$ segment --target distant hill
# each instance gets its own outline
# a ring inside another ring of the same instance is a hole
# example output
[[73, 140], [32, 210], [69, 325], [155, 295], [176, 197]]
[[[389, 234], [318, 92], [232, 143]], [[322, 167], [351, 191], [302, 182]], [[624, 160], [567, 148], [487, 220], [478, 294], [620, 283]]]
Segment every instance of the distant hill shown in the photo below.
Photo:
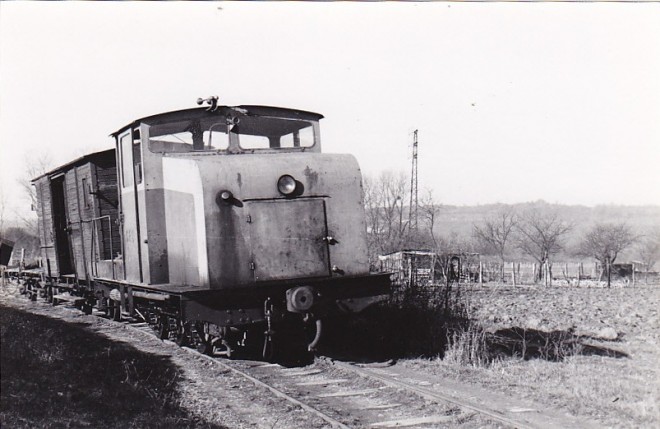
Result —
[[[567, 248], [571, 249], [575, 247], [583, 234], [593, 225], [597, 223], [626, 222], [636, 233], [641, 235], [655, 228], [660, 228], [660, 206], [637, 206], [603, 205], [592, 207], [573, 205], [550, 204], [543, 201], [510, 205], [502, 204], [494, 204], [471, 206], [461, 206], [441, 205], [437, 216], [433, 233], [446, 239], [454, 233], [458, 238], [467, 239], [471, 237], [473, 225], [482, 223], [484, 218], [495, 216], [502, 207], [512, 207], [520, 213], [532, 208], [536, 208], [543, 211], [554, 211], [563, 219], [573, 224], [574, 228], [567, 237]], [[620, 261], [636, 259], [634, 250], [629, 250], [620, 256]], [[563, 254], [561, 258], [575, 259], [571, 254]], [[514, 251], [511, 257], [521, 257]]]

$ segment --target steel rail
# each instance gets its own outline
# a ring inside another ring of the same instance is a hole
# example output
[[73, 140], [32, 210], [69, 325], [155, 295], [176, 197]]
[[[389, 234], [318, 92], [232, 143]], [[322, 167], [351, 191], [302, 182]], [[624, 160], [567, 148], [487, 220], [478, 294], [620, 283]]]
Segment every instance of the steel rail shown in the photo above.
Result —
[[[187, 347], [181, 347], [169, 340], [162, 340], [167, 344], [183, 350], [194, 356], [205, 359], [250, 381], [257, 386], [265, 388], [278, 397], [284, 399], [297, 406], [315, 415], [330, 424], [332, 427], [342, 429], [349, 429], [351, 428], [322, 412], [290, 396], [278, 389], [220, 360], [220, 358], [215, 358]], [[134, 326], [129, 322], [114, 322], [121, 324], [128, 329], [150, 336], [155, 336], [151, 329], [147, 331]]]
[[335, 361], [332, 364], [343, 369], [356, 374], [362, 377], [375, 379], [389, 386], [413, 392], [428, 400], [449, 402], [460, 407], [489, 417], [498, 421], [512, 426], [518, 429], [536, 429], [536, 426], [531, 426], [526, 423], [508, 418], [499, 414], [495, 411], [479, 407], [475, 405], [432, 390], [406, 383], [384, 375], [378, 374], [370, 370], [346, 363]]
[[290, 402], [295, 405], [300, 407], [322, 419], [334, 427], [342, 429], [350, 429], [350, 427], [345, 425], [337, 420], [318, 410], [290, 396], [278, 389], [234, 367], [208, 355], [200, 353], [195, 350], [190, 349], [186, 347], [182, 347], [182, 349], [196, 356], [199, 356], [212, 362], [247, 379], [256, 385], [265, 388], [275, 395]]

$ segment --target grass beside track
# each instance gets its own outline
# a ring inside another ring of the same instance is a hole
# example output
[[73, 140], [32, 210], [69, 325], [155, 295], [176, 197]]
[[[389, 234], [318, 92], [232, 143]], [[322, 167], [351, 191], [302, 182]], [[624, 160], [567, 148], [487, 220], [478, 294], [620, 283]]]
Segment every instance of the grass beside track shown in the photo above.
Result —
[[181, 407], [177, 387], [181, 378], [179, 370], [167, 357], [144, 353], [128, 345], [116, 342], [87, 330], [84, 324], [74, 325], [57, 320], [27, 313], [0, 305], [1, 367], [0, 426], [10, 428], [109, 427], [136, 428], [176, 427], [181, 428], [218, 428], [222, 427], [201, 420]]

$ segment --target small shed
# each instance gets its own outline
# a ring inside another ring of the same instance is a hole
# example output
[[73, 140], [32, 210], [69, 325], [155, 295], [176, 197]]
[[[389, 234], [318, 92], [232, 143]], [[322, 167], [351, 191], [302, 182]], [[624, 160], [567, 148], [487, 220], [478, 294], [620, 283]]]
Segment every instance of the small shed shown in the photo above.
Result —
[[390, 272], [394, 273], [393, 280], [396, 285], [430, 284], [435, 281], [435, 265], [437, 256], [435, 252], [420, 250], [403, 250], [400, 251], [378, 256], [380, 264], [381, 271]]

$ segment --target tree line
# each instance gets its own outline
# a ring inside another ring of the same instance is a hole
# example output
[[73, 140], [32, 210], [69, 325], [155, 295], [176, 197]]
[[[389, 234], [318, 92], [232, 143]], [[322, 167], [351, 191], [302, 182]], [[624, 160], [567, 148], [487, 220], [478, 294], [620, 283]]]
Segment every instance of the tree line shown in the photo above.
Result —
[[[377, 176], [365, 176], [364, 181], [364, 192], [370, 260], [375, 269], [378, 265], [377, 256], [405, 249], [421, 249], [432, 250], [438, 253], [455, 252], [479, 253], [498, 259], [503, 272], [505, 256], [517, 251], [542, 266], [548, 266], [561, 251], [576, 257], [594, 259], [602, 266], [609, 282], [611, 268], [623, 251], [633, 252], [646, 271], [651, 271], [660, 257], [660, 229], [656, 227], [645, 231], [637, 231], [624, 221], [598, 222], [591, 225], [578, 236], [577, 244], [568, 249], [568, 238], [577, 226], [574, 222], [563, 218], [558, 211], [549, 206], [532, 206], [522, 210], [505, 205], [472, 224], [470, 236], [461, 236], [448, 230], [443, 236], [437, 233], [437, 223], [442, 207], [434, 198], [432, 191], [423, 192], [419, 202], [417, 231], [412, 229], [405, 202], [409, 200], [408, 180], [405, 174], [387, 171]], [[542, 270], [537, 275], [541, 281]]]

